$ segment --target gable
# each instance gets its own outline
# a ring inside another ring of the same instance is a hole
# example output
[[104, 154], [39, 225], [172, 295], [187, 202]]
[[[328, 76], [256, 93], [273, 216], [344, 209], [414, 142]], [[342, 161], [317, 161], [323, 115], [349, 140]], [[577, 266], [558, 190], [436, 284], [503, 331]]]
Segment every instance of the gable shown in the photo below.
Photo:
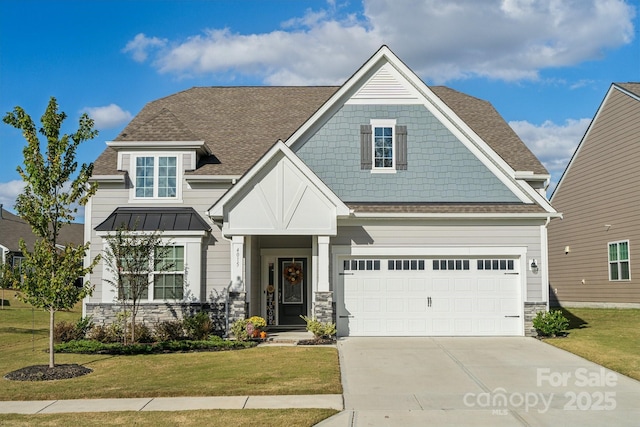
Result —
[[223, 219], [223, 231], [225, 235], [247, 234], [262, 235], [313, 234], [322, 235], [337, 235], [337, 216], [348, 214], [348, 210], [309, 169], [304, 166], [283, 143], [279, 142], [259, 163], [254, 166], [240, 182], [211, 207], [209, 216]]
[[635, 86], [640, 93], [640, 84], [632, 84], [620, 85], [613, 83], [573, 155], [550, 199], [557, 203], [563, 198], [579, 200], [590, 199], [597, 194], [627, 203], [627, 198], [620, 199], [616, 194], [624, 191], [625, 186], [628, 190], [635, 191], [640, 176], [637, 172], [637, 165], [640, 158], [640, 146], [638, 138], [640, 134], [640, 96], [627, 91]]
[[[287, 145], [345, 202], [370, 203], [538, 203], [551, 213], [555, 211], [527, 180], [541, 188], [550, 176], [546, 170], [489, 103], [446, 88], [438, 88], [437, 93], [428, 87], [384, 45], [312, 117], [287, 140]], [[366, 135], [371, 129], [393, 135], [383, 138]], [[378, 125], [377, 121], [396, 124], [394, 132], [388, 124]], [[367, 161], [372, 152], [376, 161]], [[372, 146], [367, 148], [367, 137], [372, 141]], [[365, 171], [372, 164], [372, 171]], [[394, 155], [389, 154], [392, 145]]]
[[[400, 105], [388, 105], [346, 104], [331, 117], [303, 144], [297, 146], [296, 155], [300, 157], [343, 201], [349, 202], [450, 203], [490, 202], [495, 203], [522, 202], [519, 198], [443, 124], [423, 106], [418, 104]], [[395, 118], [398, 124], [407, 126], [407, 169], [390, 174], [376, 174], [360, 168], [360, 126], [374, 119], [384, 119]]]

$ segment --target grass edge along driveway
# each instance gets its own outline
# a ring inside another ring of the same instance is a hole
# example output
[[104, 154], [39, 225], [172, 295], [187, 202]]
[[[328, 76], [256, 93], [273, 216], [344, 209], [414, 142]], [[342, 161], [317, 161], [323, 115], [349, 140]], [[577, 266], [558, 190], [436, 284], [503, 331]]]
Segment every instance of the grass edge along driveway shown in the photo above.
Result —
[[567, 337], [549, 338], [543, 340], [547, 343], [570, 352], [612, 370], [640, 381], [640, 309], [586, 308], [561, 308], [564, 314], [570, 322]]

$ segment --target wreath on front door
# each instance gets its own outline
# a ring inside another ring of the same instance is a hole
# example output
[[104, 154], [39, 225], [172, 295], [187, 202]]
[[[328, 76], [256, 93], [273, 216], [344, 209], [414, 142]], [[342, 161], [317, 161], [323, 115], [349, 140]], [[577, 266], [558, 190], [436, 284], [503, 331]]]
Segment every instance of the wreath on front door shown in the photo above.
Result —
[[288, 284], [295, 285], [300, 284], [302, 280], [302, 265], [298, 263], [292, 263], [286, 266], [284, 270], [283, 275]]

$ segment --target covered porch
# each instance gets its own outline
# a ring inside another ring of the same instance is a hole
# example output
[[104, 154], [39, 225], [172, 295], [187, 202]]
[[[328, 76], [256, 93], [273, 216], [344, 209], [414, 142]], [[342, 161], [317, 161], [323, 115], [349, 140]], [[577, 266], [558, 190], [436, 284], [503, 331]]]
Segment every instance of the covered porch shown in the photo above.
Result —
[[[304, 324], [301, 315], [315, 317], [321, 321], [335, 321], [333, 287], [330, 281], [330, 239], [337, 234], [338, 217], [349, 217], [349, 208], [280, 140], [268, 153], [241, 178], [238, 182], [206, 212], [230, 242], [230, 279], [235, 291], [234, 298], [245, 301], [245, 316], [258, 315], [265, 318], [269, 325], [286, 326]], [[234, 313], [234, 317], [241, 317], [239, 313]]]

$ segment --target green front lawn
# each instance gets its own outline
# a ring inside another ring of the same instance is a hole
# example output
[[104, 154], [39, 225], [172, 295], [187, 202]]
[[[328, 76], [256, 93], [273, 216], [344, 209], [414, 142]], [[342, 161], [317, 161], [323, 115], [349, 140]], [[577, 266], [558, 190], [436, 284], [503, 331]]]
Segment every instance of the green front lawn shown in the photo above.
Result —
[[222, 426], [247, 427], [260, 426], [269, 427], [290, 426], [310, 427], [338, 412], [330, 409], [315, 409], [253, 410], [246, 409], [242, 410], [206, 410], [167, 412], [115, 412], [48, 414], [30, 415], [3, 414], [0, 424], [5, 425], [30, 427], [34, 425], [45, 426], [67, 426], [71, 425], [92, 426], [123, 426], [142, 425], [165, 426]]
[[564, 308], [563, 311], [570, 323], [567, 337], [545, 339], [547, 343], [563, 349], [630, 377], [640, 380], [640, 309], [607, 309], [585, 308]]
[[[59, 381], [23, 382], [1, 379], [0, 400], [31, 400], [56, 399], [192, 396], [323, 394], [338, 394], [342, 393], [337, 349], [321, 347], [259, 347], [250, 349], [215, 352], [181, 353], [129, 356], [56, 354], [56, 364], [76, 363], [93, 369], [94, 373], [73, 379]], [[47, 364], [48, 312], [33, 310], [13, 298], [13, 292], [5, 289], [5, 307], [0, 312], [0, 376], [26, 366]], [[58, 313], [55, 319], [76, 321], [80, 316], [80, 306], [71, 312]]]

